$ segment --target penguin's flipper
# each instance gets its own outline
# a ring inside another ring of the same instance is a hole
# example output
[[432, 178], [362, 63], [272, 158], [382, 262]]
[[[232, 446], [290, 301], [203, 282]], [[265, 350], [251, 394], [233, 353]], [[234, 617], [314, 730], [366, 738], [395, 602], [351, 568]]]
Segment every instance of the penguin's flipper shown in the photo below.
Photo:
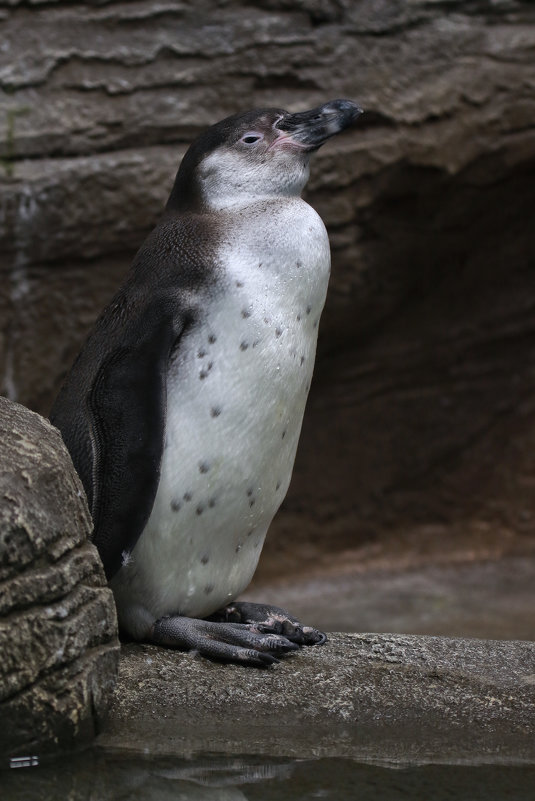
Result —
[[164, 446], [166, 401], [166, 378], [169, 359], [184, 327], [153, 307], [140, 316], [121, 345], [108, 353], [95, 375], [87, 399], [94, 452], [92, 513], [94, 525], [93, 539], [99, 551], [108, 580], [113, 577], [136, 544], [149, 518], [159, 483], [161, 460]]
[[283, 636], [264, 632], [255, 626], [236, 623], [220, 622], [177, 616], [162, 617], [153, 624], [151, 641], [156, 644], [160, 644], [186, 651], [195, 651], [208, 658], [224, 662], [232, 662], [249, 666], [264, 667], [277, 663], [280, 657], [289, 652], [296, 650], [300, 647]]
[[244, 624], [253, 625], [260, 631], [281, 635], [292, 642], [301, 645], [323, 645], [327, 640], [326, 634], [312, 627], [303, 626], [297, 619], [284, 609], [271, 605], [246, 602], [233, 602], [208, 618], [214, 621], [227, 621]]

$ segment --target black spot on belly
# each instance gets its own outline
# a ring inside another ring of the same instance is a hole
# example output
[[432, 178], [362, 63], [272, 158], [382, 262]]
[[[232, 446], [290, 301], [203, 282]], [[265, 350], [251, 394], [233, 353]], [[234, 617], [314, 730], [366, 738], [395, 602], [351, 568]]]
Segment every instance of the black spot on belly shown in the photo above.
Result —
[[242, 308], [241, 314], [242, 318], [246, 319], [250, 317], [251, 315], [251, 311], [248, 309], [244, 308], [243, 310]]
[[286, 430], [283, 430], [281, 437], [281, 439], [284, 439], [286, 435]]
[[276, 491], [278, 491], [280, 489], [281, 485], [281, 481], [279, 481], [281, 480], [277, 481], [276, 486]]
[[214, 508], [216, 504], [216, 499], [214, 498], [210, 498], [208, 504], [209, 508]]
[[246, 341], [242, 341], [240, 344], [240, 349], [243, 351], [247, 350], [249, 346], [249, 345]]
[[203, 504], [199, 504], [196, 508], [196, 513], [198, 516], [202, 515], [203, 512], [205, 508]]
[[251, 529], [251, 530], [247, 532], [247, 537], [249, 537], [254, 533], [254, 529]]
[[202, 460], [199, 464], [199, 471], [201, 474], [205, 474], [210, 470], [210, 466], [208, 462]]
[[275, 334], [276, 338], [280, 338], [280, 337], [282, 334], [282, 329], [279, 327], [277, 327], [275, 331]]
[[236, 281], [235, 283], [236, 287], [240, 288], [244, 286], [244, 283], [240, 281]]
[[250, 487], [247, 490], [247, 496], [250, 497], [253, 495], [254, 489]]
[[172, 511], [176, 512], [180, 511], [181, 507], [181, 503], [180, 502], [176, 500], [172, 500], [170, 504]]
[[183, 496], [183, 500], [186, 502], [192, 501], [191, 500], [193, 496], [191, 492], [186, 492]]
[[298, 268], [298, 269], [302, 267], [302, 262], [299, 260], [297, 260], [296, 263], [296, 268]]
[[301, 356], [300, 360], [300, 364], [303, 365], [305, 361], [305, 357], [303, 356]]
[[308, 316], [311, 312], [311, 307], [309, 304], [306, 308], [306, 313]]
[[201, 561], [202, 564], [205, 565], [209, 562], [209, 556], [205, 554], [205, 555], [202, 556], [200, 561]]
[[213, 334], [210, 334], [208, 338], [208, 342], [211, 344], [213, 344], [217, 341], [217, 337]]
[[221, 410], [222, 411], [220, 406], [215, 406], [211, 407], [210, 412], [210, 413], [213, 418], [217, 417], [221, 414]]
[[299, 313], [296, 318], [298, 320], [296, 321], [301, 321], [301, 316]]
[[200, 348], [197, 354], [198, 358], [202, 358], [205, 356], [206, 356], [207, 351], [203, 348]]
[[213, 585], [209, 584], [210, 585], [206, 585], [204, 589], [205, 594], [209, 595], [213, 590], [214, 589]]
[[199, 374], [200, 379], [202, 380], [206, 378], [213, 367], [213, 362], [211, 361], [206, 364], [206, 366], [202, 368]]

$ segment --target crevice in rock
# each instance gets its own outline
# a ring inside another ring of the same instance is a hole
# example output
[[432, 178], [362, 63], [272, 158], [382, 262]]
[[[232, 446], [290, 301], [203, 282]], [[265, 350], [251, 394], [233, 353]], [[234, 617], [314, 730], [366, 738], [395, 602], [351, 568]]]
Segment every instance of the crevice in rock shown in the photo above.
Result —
[[[99, 587], [102, 569], [93, 546], [86, 542], [63, 554], [57, 559], [46, 553], [24, 566], [24, 571], [21, 575], [20, 570], [0, 583], [0, 614], [4, 620], [8, 611], [10, 615], [24, 614], [38, 611], [43, 604], [53, 604], [64, 600], [69, 597], [68, 593], [79, 583], [89, 587]], [[51, 574], [57, 570], [58, 581], [51, 587], [46, 585], [51, 581]], [[12, 593], [15, 586], [15, 601], [8, 599], [8, 591]], [[33, 596], [31, 600], [21, 601], [21, 597]]]
[[[118, 658], [120, 648], [115, 637], [110, 637], [95, 644], [88, 645], [84, 651], [74, 657], [71, 661], [43, 670], [36, 678], [14, 693], [1, 697], [2, 704], [13, 704], [27, 695], [31, 696], [33, 691], [38, 688], [42, 703], [46, 705], [48, 695], [50, 706], [56, 706], [57, 700], [70, 695], [77, 681], [92, 672], [101, 657], [116, 654]], [[64, 676], [68, 677], [68, 681], [61, 693], [58, 693], [55, 682]], [[50, 678], [54, 680], [47, 694], [46, 685]], [[93, 700], [91, 709], [95, 708]]]

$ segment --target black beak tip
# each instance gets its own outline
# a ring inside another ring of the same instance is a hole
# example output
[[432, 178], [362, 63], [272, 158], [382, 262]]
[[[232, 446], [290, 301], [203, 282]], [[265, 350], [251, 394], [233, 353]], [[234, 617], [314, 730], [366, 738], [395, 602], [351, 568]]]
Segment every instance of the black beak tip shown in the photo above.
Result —
[[356, 120], [363, 112], [363, 108], [354, 102], [346, 99], [337, 99], [326, 105], [334, 111], [339, 114], [350, 124]]
[[310, 146], [310, 149], [317, 149], [333, 136], [353, 125], [362, 113], [362, 108], [355, 102], [345, 99], [335, 99], [308, 111], [285, 115], [277, 122], [276, 127], [282, 130], [291, 132], [293, 139], [297, 142]]

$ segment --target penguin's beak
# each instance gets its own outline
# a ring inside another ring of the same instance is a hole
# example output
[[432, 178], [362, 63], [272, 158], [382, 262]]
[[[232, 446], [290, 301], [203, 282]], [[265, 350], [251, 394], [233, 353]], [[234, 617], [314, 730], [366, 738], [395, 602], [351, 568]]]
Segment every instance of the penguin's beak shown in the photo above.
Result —
[[274, 126], [283, 133], [273, 144], [293, 144], [305, 150], [315, 150], [325, 143], [329, 138], [354, 124], [362, 112], [361, 108], [354, 102], [342, 99], [337, 99], [309, 111], [293, 114], [285, 113]]

